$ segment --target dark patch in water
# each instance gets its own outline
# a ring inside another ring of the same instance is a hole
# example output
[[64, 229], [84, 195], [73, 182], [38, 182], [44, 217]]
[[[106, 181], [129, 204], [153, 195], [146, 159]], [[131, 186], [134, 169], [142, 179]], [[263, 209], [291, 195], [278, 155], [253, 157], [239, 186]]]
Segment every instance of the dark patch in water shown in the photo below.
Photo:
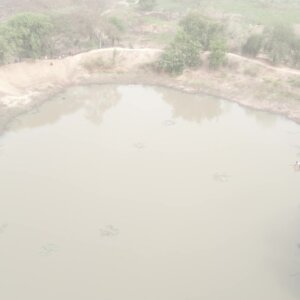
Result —
[[216, 173], [213, 175], [213, 179], [218, 182], [223, 183], [228, 182], [229, 178], [231, 177], [225, 173]]
[[167, 127], [173, 126], [177, 123], [173, 120], [165, 120], [163, 123], [164, 126], [169, 126]]
[[145, 148], [145, 145], [143, 143], [137, 142], [139, 143], [136, 143], [133, 145], [136, 149], [141, 150]]
[[100, 229], [100, 233], [101, 237], [113, 237], [119, 235], [119, 229], [115, 227], [112, 225], [108, 225]]
[[43, 256], [49, 256], [53, 254], [58, 251], [58, 246], [56, 244], [52, 243], [48, 243], [44, 245], [43, 245], [40, 251], [40, 254]]
[[0, 234], [1, 234], [5, 233], [6, 229], [7, 231], [8, 225], [7, 223], [4, 223], [0, 225]]

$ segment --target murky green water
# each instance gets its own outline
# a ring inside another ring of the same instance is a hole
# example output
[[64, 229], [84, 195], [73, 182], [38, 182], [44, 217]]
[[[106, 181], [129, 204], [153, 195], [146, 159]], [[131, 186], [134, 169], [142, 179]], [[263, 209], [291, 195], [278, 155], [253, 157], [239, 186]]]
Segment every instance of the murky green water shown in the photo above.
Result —
[[39, 110], [21, 117], [12, 124], [10, 129], [0, 140], [0, 299], [7, 300], [238, 300], [299, 300], [300, 266], [300, 251], [297, 245], [300, 241], [300, 172], [295, 172], [292, 165], [300, 156], [300, 126], [277, 116], [242, 108], [234, 104], [202, 96], [193, 96], [166, 89], [136, 86], [92, 86], [71, 88], [44, 105]]

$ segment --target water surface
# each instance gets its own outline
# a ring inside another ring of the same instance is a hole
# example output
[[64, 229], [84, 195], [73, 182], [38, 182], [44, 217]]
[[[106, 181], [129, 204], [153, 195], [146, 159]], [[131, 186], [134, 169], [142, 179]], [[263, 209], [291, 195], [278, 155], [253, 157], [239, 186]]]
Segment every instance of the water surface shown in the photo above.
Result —
[[300, 172], [295, 172], [292, 165], [300, 156], [300, 126], [275, 115], [242, 108], [235, 104], [201, 95], [190, 95], [167, 89], [138, 86], [96, 86], [73, 87], [46, 103], [37, 110], [16, 119], [6, 134], [0, 138], [0, 298], [7, 300], [142, 300], [299, 300], [300, 266], [300, 252], [297, 245], [300, 241]]

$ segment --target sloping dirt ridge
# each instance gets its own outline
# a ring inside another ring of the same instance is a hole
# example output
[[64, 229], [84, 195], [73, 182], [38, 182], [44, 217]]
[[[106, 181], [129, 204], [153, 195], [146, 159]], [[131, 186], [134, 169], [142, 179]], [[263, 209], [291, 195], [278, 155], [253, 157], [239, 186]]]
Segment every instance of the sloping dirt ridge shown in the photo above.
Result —
[[193, 70], [188, 70], [179, 76], [172, 76], [154, 73], [149, 66], [161, 53], [162, 49], [148, 49], [106, 48], [92, 51], [60, 59], [52, 60], [45, 59], [7, 65], [0, 67], [0, 132], [4, 130], [6, 124], [16, 116], [29, 110], [47, 100], [54, 94], [71, 85], [95, 83], [102, 84], [108, 83], [123, 84], [143, 84], [164, 86], [191, 93], [204, 93], [230, 100], [252, 108], [278, 113], [300, 123], [300, 71], [286, 68], [277, 68], [256, 60], [252, 60], [235, 54], [227, 54], [228, 65], [219, 71], [210, 71], [206, 63], [208, 53], [203, 54], [202, 58], [204, 62], [201, 67]]

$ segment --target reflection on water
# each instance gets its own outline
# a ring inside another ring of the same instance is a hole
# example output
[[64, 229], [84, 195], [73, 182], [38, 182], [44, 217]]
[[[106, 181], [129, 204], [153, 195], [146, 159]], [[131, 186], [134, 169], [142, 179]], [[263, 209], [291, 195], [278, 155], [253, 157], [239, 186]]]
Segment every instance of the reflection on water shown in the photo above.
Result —
[[300, 132], [299, 126], [280, 117], [251, 111], [225, 101], [199, 95], [190, 95], [167, 89], [138, 86], [94, 86], [74, 87], [55, 97], [35, 111], [21, 117], [1, 139], [0, 172], [0, 264], [1, 268], [0, 299], [9, 300], [29, 299], [34, 300], [73, 299], [154, 300], [294, 300], [299, 299], [300, 244], [300, 172], [295, 172], [294, 165], [299, 152], [297, 136], [288, 132]]
[[260, 124], [263, 127], [267, 128], [271, 128], [275, 126], [278, 118], [275, 114], [268, 114], [262, 111], [254, 110], [245, 110], [246, 114], [251, 117], [251, 116], [255, 118], [256, 122]]
[[196, 95], [190, 95], [181, 93], [175, 90], [171, 90], [161, 89], [160, 92], [163, 96], [164, 101], [166, 101], [172, 108], [172, 114], [174, 118], [180, 117], [188, 121], [193, 121], [199, 123], [204, 120], [212, 120], [218, 118], [222, 112], [221, 101], [216, 101], [212, 97], [204, 95], [200, 97]]
[[[11, 129], [15, 130], [27, 128], [34, 128], [53, 124], [60, 120], [61, 118], [74, 113], [79, 110], [83, 110], [87, 120], [96, 124], [101, 124], [103, 116], [105, 112], [118, 103], [120, 96], [116, 87], [108, 86], [103, 86], [100, 90], [98, 86], [91, 85], [87, 87], [81, 86], [71, 88], [57, 96], [57, 101], [54, 102], [50, 101], [44, 104], [42, 108], [36, 109], [33, 110], [26, 115], [22, 117], [23, 122], [21, 123], [19, 119], [15, 119], [10, 126]], [[34, 117], [30, 116], [34, 113]]]

